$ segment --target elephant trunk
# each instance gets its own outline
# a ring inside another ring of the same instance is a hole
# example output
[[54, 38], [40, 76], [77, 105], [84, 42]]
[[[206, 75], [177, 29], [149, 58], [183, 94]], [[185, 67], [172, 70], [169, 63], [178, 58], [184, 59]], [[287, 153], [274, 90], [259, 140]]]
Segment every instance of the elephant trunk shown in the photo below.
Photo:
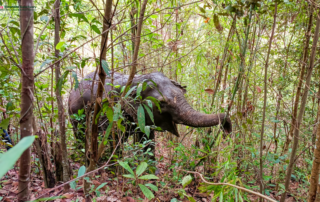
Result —
[[223, 127], [225, 133], [228, 134], [232, 132], [232, 125], [231, 121], [229, 117], [228, 116], [227, 118], [225, 113], [213, 114], [206, 114], [199, 112], [195, 110], [189, 105], [185, 99], [183, 99], [183, 101], [179, 103], [179, 108], [182, 109], [179, 114], [179, 118], [178, 118], [182, 124], [194, 127], [208, 127], [215, 126], [221, 124]]

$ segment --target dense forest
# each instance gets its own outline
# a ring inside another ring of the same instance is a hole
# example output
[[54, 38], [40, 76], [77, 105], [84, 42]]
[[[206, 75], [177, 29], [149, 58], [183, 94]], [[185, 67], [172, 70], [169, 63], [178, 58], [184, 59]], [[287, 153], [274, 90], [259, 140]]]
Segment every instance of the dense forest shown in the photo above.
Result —
[[320, 82], [319, 30], [320, 26], [320, 2], [309, 0], [189, 0], [45, 0], [0, 0], [0, 201], [95, 201], [129, 201], [192, 201], [225, 201], [320, 202]]

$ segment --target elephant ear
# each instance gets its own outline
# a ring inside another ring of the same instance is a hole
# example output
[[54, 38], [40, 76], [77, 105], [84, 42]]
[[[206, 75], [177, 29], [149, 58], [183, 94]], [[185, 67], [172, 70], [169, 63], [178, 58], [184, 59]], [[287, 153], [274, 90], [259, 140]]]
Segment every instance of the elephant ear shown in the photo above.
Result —
[[174, 85], [178, 87], [182, 90], [185, 95], [186, 91], [187, 86], [183, 86], [179, 83], [173, 80], [170, 81], [174, 84]]

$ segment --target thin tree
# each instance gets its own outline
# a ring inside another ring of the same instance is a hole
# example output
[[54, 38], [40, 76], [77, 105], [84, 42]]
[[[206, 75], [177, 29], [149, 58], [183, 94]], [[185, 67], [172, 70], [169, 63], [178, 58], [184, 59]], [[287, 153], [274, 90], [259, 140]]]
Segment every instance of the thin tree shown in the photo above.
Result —
[[[21, 138], [27, 137], [32, 135], [33, 131], [32, 125], [33, 123], [33, 115], [34, 83], [34, 79], [33, 75], [34, 67], [34, 56], [33, 51], [34, 47], [33, 28], [33, 15], [34, 9], [30, 6], [33, 6], [33, 0], [19, 0], [19, 5], [25, 8], [20, 11], [20, 17], [21, 39], [22, 62], [21, 71], [22, 69], [21, 80], [22, 84], [21, 91], [21, 103], [20, 122], [20, 132]], [[31, 149], [29, 148], [22, 153], [20, 160], [19, 182], [18, 189], [19, 190], [18, 197], [18, 201], [29, 201], [29, 187], [31, 166], [30, 165]]]
[[310, 9], [308, 25], [307, 30], [305, 34], [305, 46], [303, 52], [303, 58], [301, 63], [301, 67], [298, 85], [295, 97], [294, 106], [292, 117], [291, 125], [290, 130], [287, 136], [286, 142], [285, 142], [283, 150], [282, 155], [288, 152], [289, 145], [293, 137], [293, 132], [296, 125], [297, 113], [298, 111], [299, 101], [301, 93], [302, 85], [305, 74], [305, 69], [307, 61], [308, 55], [310, 38], [311, 34], [312, 23], [313, 17], [313, 7], [314, 6], [310, 5]]
[[[108, 31], [103, 34], [102, 33], [101, 42], [100, 63], [98, 74], [99, 78], [97, 93], [95, 104], [93, 119], [94, 120], [96, 120], [96, 117], [101, 108], [101, 104], [102, 98], [103, 96], [106, 73], [103, 68], [102, 63], [103, 59], [105, 62], [106, 58], [108, 35]], [[91, 144], [92, 152], [90, 164], [90, 167], [93, 166], [94, 162], [98, 160], [98, 128], [98, 122], [92, 121], [92, 135]], [[112, 6], [112, 0], [107, 0], [106, 4], [105, 5], [105, 10], [103, 22], [103, 32], [109, 29], [111, 25], [112, 18], [111, 14]]]
[[[276, 25], [277, 9], [277, 2], [275, 1], [274, 19], [273, 23], [272, 32], [270, 37], [268, 51], [265, 65], [264, 86], [264, 96], [263, 115], [262, 124], [260, 140], [260, 171], [259, 175], [260, 181], [260, 193], [264, 194], [263, 175], [263, 152], [264, 136], [265, 118], [266, 111], [267, 93], [267, 75], [268, 71], [269, 59], [272, 43]], [[264, 200], [261, 197], [260, 201]]]
[[[69, 180], [70, 179], [69, 172], [69, 167], [66, 140], [66, 131], [65, 120], [66, 120], [63, 102], [63, 98], [61, 92], [61, 90], [57, 87], [55, 91], [57, 100], [58, 110], [59, 129], [60, 135], [61, 147], [62, 155], [63, 177], [63, 181], [65, 182]], [[59, 36], [60, 26], [60, 0], [56, 0], [55, 5], [54, 15], [55, 25], [55, 30], [54, 47], [56, 47], [60, 40], [60, 34]], [[58, 61], [55, 66], [55, 79], [57, 85], [59, 83], [60, 75], [60, 62]], [[60, 50], [56, 49], [55, 50], [55, 57], [58, 58]], [[67, 183], [64, 187], [64, 191], [67, 192], [70, 187]]]
[[[290, 161], [287, 170], [285, 182], [285, 192], [282, 194], [280, 202], [284, 202], [286, 197], [286, 194], [289, 189], [290, 180], [294, 165], [298, 146], [299, 138], [300, 127], [303, 117], [304, 113], [309, 90], [311, 80], [312, 72], [314, 65], [315, 58], [318, 39], [319, 39], [320, 19], [320, 11], [317, 16], [317, 20], [316, 25], [313, 41], [310, 58], [310, 61], [309, 66], [307, 70], [307, 74], [305, 86], [303, 95], [301, 100], [301, 104], [296, 124], [294, 129], [293, 138], [292, 153], [291, 151]], [[312, 188], [317, 186], [318, 182], [318, 179], [312, 178], [311, 179], [311, 183]], [[318, 173], [319, 173], [319, 169], [316, 171], [314, 171], [315, 167], [314, 166], [319, 166], [320, 165], [313, 164], [313, 177]], [[312, 190], [312, 197], [308, 197], [310, 202], [310, 198], [311, 198], [313, 202], [315, 198], [314, 195], [316, 194], [313, 195], [314, 191]], [[315, 189], [316, 192], [316, 187]]]
[[[316, 142], [314, 152], [314, 158], [312, 166], [310, 181], [309, 195], [308, 202], [313, 202], [316, 200], [317, 188], [317, 187], [319, 183], [320, 155], [320, 124], [318, 124], [317, 129], [316, 138]], [[315, 31], [319, 32], [320, 22], [320, 11], [317, 16], [317, 20], [316, 29]], [[315, 55], [316, 49], [316, 43], [313, 43], [312, 52], [311, 54]], [[320, 105], [318, 105], [318, 112], [317, 117], [320, 117]], [[310, 64], [311, 66], [311, 62], [314, 62], [314, 58], [312, 61], [310, 60]], [[314, 38], [316, 37], [316, 32], [315, 34]], [[318, 36], [317, 39], [318, 41]]]

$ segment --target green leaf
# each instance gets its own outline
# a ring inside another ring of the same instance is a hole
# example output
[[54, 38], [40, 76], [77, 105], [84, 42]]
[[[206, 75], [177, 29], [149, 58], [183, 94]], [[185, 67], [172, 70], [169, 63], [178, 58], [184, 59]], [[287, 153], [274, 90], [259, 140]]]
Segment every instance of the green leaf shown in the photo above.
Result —
[[191, 196], [189, 196], [187, 195], [188, 200], [191, 202], [196, 202], [196, 200]]
[[108, 183], [106, 182], [104, 183], [103, 183], [96, 188], [96, 191], [100, 189], [106, 185]]
[[74, 78], [75, 82], [75, 90], [79, 87], [79, 83], [76, 72], [72, 72], [72, 77]]
[[60, 50], [65, 43], [65, 42], [62, 41], [60, 42], [56, 45], [56, 49], [59, 50]]
[[128, 162], [117, 161], [119, 162], [119, 166], [120, 165], [130, 173], [133, 175], [134, 175], [134, 172], [133, 171], [128, 164]]
[[145, 133], [149, 139], [150, 133], [150, 126], [145, 126], [145, 130], [144, 128], [145, 132]]
[[0, 122], [0, 127], [4, 129], [8, 128], [9, 123], [10, 119], [8, 118], [3, 120]]
[[146, 98], [144, 99], [147, 100], [151, 100], [157, 107], [161, 114], [161, 108], [159, 104], [159, 100], [156, 99], [156, 98], [149, 96]]
[[154, 185], [149, 183], [144, 185], [147, 186], [151, 188], [153, 190], [157, 192], [158, 190], [157, 186]]
[[6, 109], [9, 110], [14, 110], [15, 108], [13, 104], [13, 102], [9, 101], [6, 106]]
[[189, 174], [188, 176], [186, 176], [182, 179], [182, 183], [183, 187], [184, 188], [192, 182], [192, 178]]
[[73, 181], [69, 183], [71, 188], [75, 190], [76, 188], [76, 183], [77, 182]]
[[137, 88], [137, 97], [141, 97], [140, 96], [142, 89], [143, 84], [141, 83], [140, 83]]
[[78, 177], [80, 177], [84, 175], [86, 171], [86, 167], [85, 166], [81, 166], [78, 171]]
[[153, 123], [154, 123], [154, 119], [153, 114], [150, 108], [144, 104], [143, 105], [147, 112], [149, 116]]
[[110, 70], [108, 64], [105, 60], [101, 60], [101, 63], [102, 67], [108, 76], [111, 76], [109, 72], [110, 72]]
[[108, 141], [108, 138], [110, 134], [112, 127], [113, 124], [111, 122], [108, 126], [108, 127], [105, 134], [106, 138], [105, 136], [105, 142], [104, 140], [103, 144], [106, 145]]
[[100, 30], [99, 29], [96, 25], [91, 25], [91, 29], [97, 33], [97, 34], [101, 34]]
[[127, 98], [132, 92], [132, 91], [136, 89], [136, 86], [133, 87], [126, 93], [125, 98]]
[[156, 179], [160, 179], [158, 177], [152, 174], [148, 174], [150, 175], [145, 175], [138, 178], [139, 179], [147, 180]]
[[149, 200], [153, 199], [154, 197], [153, 193], [145, 186], [141, 184], [138, 184], [140, 188], [143, 193], [148, 199]]
[[146, 162], [142, 162], [137, 168], [136, 171], [136, 176], [140, 176], [146, 169], [148, 165]]
[[121, 111], [121, 105], [119, 101], [116, 105], [115, 107], [114, 105], [114, 110], [113, 121], [117, 121], [120, 115]]
[[145, 126], [145, 115], [144, 110], [142, 105], [141, 105], [138, 107], [137, 114], [139, 126], [141, 131], [144, 132]]
[[13, 147], [5, 153], [0, 156], [0, 179], [11, 169], [18, 159], [19, 159], [23, 152], [31, 146], [35, 139], [35, 136], [29, 136], [21, 139], [17, 145]]
[[111, 107], [107, 106], [106, 114], [109, 121], [111, 124], [113, 121], [113, 111]]
[[123, 176], [127, 178], [130, 178], [135, 179], [135, 176], [131, 174], [124, 174]]
[[64, 84], [67, 77], [69, 73], [69, 71], [65, 71], [61, 77], [59, 79], [56, 87], [58, 88], [58, 91], [61, 95], [62, 85]]
[[78, 18], [78, 22], [80, 22], [82, 18], [85, 22], [89, 23], [88, 19], [85, 17], [84, 13], [72, 13], [74, 14], [69, 14], [70, 17], [77, 17]]

